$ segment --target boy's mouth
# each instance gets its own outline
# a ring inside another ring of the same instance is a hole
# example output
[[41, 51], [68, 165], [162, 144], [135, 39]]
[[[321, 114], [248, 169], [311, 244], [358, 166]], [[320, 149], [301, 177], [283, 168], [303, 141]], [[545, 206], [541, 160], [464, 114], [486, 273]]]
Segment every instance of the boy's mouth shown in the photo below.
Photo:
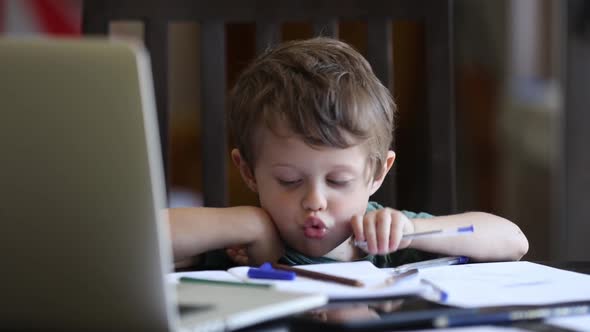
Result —
[[327, 229], [325, 225], [320, 218], [309, 217], [305, 222], [303, 227], [304, 229], [304, 235], [308, 238], [317, 239], [321, 239], [325, 236]]

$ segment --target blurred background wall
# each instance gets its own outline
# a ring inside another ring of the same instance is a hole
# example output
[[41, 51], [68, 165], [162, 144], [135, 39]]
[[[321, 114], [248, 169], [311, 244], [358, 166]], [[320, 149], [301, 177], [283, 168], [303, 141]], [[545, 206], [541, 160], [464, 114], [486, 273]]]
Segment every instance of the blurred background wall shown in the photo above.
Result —
[[[529, 260], [544, 260], [552, 257], [552, 247], [559, 246], [551, 232], [562, 220], [557, 210], [559, 206], [558, 160], [561, 153], [559, 133], [563, 105], [562, 66], [559, 1], [545, 0], [502, 0], [492, 1], [454, 0], [455, 45], [454, 50], [456, 93], [459, 208], [463, 211], [476, 210], [491, 212], [510, 219], [522, 228], [530, 240]], [[200, 204], [200, 189], [201, 183], [199, 131], [199, 47], [208, 47], [199, 43], [199, 25], [193, 22], [177, 22], [169, 26], [170, 48], [170, 161], [171, 206], [195, 206]], [[400, 22], [393, 26], [395, 85], [394, 97], [399, 107], [397, 152], [399, 161], [404, 160], [405, 167], [419, 167], [420, 156], [414, 156], [412, 147], [420, 138], [413, 135], [415, 126], [420, 126], [419, 112], [425, 105], [423, 95], [423, 52], [424, 30], [418, 23]], [[7, 35], [23, 35], [80, 36], [80, 0], [0, 0], [0, 33]], [[255, 54], [255, 24], [238, 23], [227, 25], [228, 85], [232, 84], [239, 72]], [[339, 36], [366, 55], [366, 23], [345, 20], [339, 24]], [[255, 196], [242, 185], [237, 172], [230, 166], [231, 204], [256, 204]], [[141, 40], [143, 26], [137, 22], [115, 22], [110, 25], [111, 36]], [[304, 22], [288, 22], [282, 26], [282, 40], [307, 38], [313, 35], [312, 25]]]

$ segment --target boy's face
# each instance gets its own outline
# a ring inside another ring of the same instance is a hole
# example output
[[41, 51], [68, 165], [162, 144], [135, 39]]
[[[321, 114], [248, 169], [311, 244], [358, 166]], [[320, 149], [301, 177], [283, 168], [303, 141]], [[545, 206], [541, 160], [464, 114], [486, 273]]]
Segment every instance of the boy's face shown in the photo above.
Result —
[[[315, 257], [326, 255], [348, 238], [352, 233], [350, 222], [353, 215], [364, 215], [370, 195], [379, 188], [381, 181], [373, 181], [369, 174], [373, 174], [367, 162], [367, 150], [360, 144], [345, 149], [325, 147], [310, 147], [297, 137], [292, 135], [281, 137], [275, 135], [267, 128], [258, 133], [256, 154], [253, 175], [249, 176], [242, 170], [242, 174], [250, 188], [258, 192], [261, 207], [270, 214], [282, 237], [289, 246], [307, 255]], [[242, 160], [240, 167], [246, 167]]]

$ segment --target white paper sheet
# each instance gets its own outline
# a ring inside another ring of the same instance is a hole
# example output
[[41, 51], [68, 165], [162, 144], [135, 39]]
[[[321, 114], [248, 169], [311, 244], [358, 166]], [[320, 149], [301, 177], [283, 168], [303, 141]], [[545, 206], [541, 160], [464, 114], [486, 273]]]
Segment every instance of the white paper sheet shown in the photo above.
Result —
[[326, 294], [332, 299], [372, 298], [418, 294], [429, 291], [428, 287], [420, 283], [419, 275], [391, 284], [385, 282], [392, 275], [378, 268], [368, 261], [360, 261], [358, 262], [351, 262], [307, 265], [298, 267], [303, 269], [330, 274], [337, 276], [356, 279], [364, 283], [365, 287], [357, 287], [306, 278], [298, 276], [294, 281], [286, 281], [263, 279], [254, 279], [248, 278], [247, 274], [249, 267], [245, 266], [235, 267], [225, 271], [200, 271], [172, 273], [167, 276], [169, 282], [176, 283], [182, 276], [211, 280], [236, 281], [271, 284], [278, 290], [287, 292], [304, 293], [315, 293]]
[[547, 304], [561, 302], [590, 300], [590, 276], [583, 274], [553, 268], [525, 261], [519, 262], [481, 263], [428, 268], [420, 271], [420, 276], [435, 284], [448, 293], [448, 299], [446, 303], [464, 307], [472, 307], [500, 305], [535, 304]]
[[289, 292], [320, 293], [328, 295], [332, 299], [370, 298], [416, 294], [424, 291], [427, 287], [420, 283], [420, 279], [417, 275], [408, 279], [388, 285], [384, 282], [392, 275], [375, 267], [371, 262], [365, 261], [359, 261], [357, 262], [352, 262], [321, 264], [317, 264], [298, 266], [298, 268], [359, 280], [363, 282], [365, 286], [361, 287], [348, 286], [335, 283], [311, 279], [299, 276], [293, 281], [285, 281], [257, 279], [251, 279], [247, 277], [248, 267], [239, 267], [233, 268], [228, 271], [243, 280], [250, 282], [272, 282], [278, 290]]
[[590, 315], [582, 315], [580, 316], [575, 316], [565, 317], [550, 319], [546, 320], [545, 323], [551, 325], [556, 326], [574, 331], [590, 332]]

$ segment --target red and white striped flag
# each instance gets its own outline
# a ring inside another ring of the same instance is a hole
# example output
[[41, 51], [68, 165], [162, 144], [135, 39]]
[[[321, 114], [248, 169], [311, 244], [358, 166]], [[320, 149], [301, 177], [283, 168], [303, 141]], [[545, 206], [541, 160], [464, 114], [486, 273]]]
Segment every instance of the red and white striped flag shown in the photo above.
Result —
[[21, 35], [33, 35], [37, 34], [58, 35], [80, 35], [81, 27], [81, 0], [0, 0], [0, 34]]

